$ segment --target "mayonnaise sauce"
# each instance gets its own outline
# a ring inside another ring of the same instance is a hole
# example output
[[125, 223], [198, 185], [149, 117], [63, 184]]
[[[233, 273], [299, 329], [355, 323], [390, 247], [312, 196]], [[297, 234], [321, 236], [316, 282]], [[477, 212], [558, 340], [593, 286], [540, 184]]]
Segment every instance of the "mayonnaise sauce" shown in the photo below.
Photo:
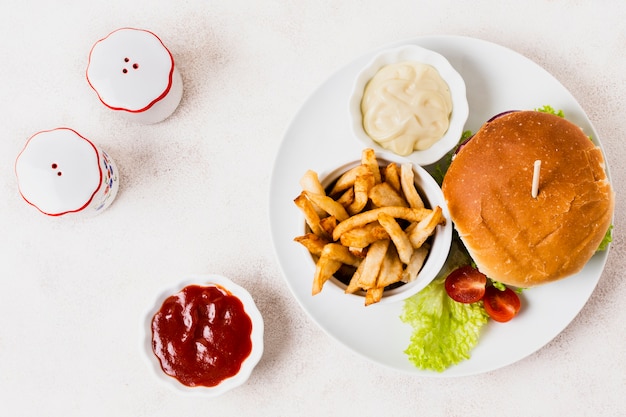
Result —
[[399, 155], [408, 155], [414, 151], [427, 149], [443, 137], [449, 126], [452, 103], [449, 87], [435, 68], [430, 65], [417, 62], [402, 62], [388, 65], [380, 69], [368, 83], [365, 88], [361, 104], [363, 119], [363, 126], [366, 132], [372, 139], [383, 147]]

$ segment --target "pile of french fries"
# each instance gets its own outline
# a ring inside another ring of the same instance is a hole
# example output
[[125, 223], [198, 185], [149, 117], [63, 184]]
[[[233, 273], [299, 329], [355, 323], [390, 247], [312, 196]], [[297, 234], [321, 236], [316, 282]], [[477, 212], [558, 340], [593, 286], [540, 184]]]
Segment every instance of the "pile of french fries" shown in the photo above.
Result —
[[316, 268], [313, 280], [312, 295], [318, 294], [326, 282], [341, 269], [351, 271], [352, 275], [345, 291], [352, 294], [365, 291], [365, 306], [381, 301], [385, 287], [398, 283], [407, 283], [415, 280], [427, 257], [430, 246], [427, 240], [435, 231], [437, 226], [446, 222], [440, 207], [426, 208], [415, 185], [413, 166], [409, 163], [399, 164], [392, 162], [385, 166], [380, 166], [373, 149], [367, 148], [362, 151], [360, 164], [342, 174], [327, 192], [321, 183], [316, 172], [309, 169], [299, 181], [303, 191], [294, 201], [303, 214], [308, 228], [307, 233], [294, 239], [308, 249], [316, 261]]

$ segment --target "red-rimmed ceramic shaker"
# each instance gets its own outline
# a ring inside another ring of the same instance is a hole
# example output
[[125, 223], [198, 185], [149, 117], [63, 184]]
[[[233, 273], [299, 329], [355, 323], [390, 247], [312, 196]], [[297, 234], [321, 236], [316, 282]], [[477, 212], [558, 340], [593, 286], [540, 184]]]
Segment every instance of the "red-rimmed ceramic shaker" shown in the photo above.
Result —
[[30, 137], [16, 159], [15, 168], [19, 192], [25, 201], [43, 213], [50, 216], [82, 215], [84, 216], [97, 214], [108, 208], [115, 198], [119, 187], [119, 175], [116, 165], [109, 155], [98, 147], [91, 141], [70, 128], [63, 127], [39, 132]]
[[132, 28], [122, 28], [114, 31], [94, 44], [90, 52], [86, 76], [89, 84], [106, 107], [138, 123], [151, 124], [163, 121], [173, 113], [179, 104], [183, 93], [183, 85], [182, 78], [171, 53], [158, 36], [147, 30]]

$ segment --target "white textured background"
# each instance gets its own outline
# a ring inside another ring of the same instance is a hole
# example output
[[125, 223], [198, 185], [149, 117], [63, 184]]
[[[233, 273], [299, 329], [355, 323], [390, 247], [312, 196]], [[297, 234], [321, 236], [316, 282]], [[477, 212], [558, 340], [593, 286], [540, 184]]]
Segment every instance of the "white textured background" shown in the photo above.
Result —
[[[617, 416], [626, 414], [626, 286], [623, 278], [626, 267], [624, 197], [626, 148], [626, 3], [622, 1], [436, 1], [398, 0], [150, 1], [6, 0], [0, 14], [1, 67], [0, 222], [0, 416], [304, 416], [531, 416]], [[614, 242], [605, 272], [585, 308], [566, 330], [534, 355], [498, 371], [459, 379], [430, 379], [399, 374], [356, 356], [325, 335], [302, 311], [286, 287], [271, 247], [267, 208], [271, 168], [285, 128], [311, 92], [340, 67], [373, 48], [402, 39], [435, 34], [457, 34], [493, 41], [527, 56], [552, 73], [580, 102], [602, 139], [617, 193]], [[266, 353], [247, 384], [215, 400], [180, 397], [154, 380], [138, 349], [141, 319], [155, 292], [183, 278], [184, 274], [208, 272], [231, 276], [252, 292], [266, 320]], [[47, 218], [28, 207], [18, 196], [12, 163], [26, 139], [36, 131], [59, 126], [71, 126], [109, 152], [122, 172], [120, 194], [104, 214], [87, 221]], [[160, 125], [144, 126], [129, 124], [103, 109], [83, 77], [89, 51], [94, 41], [122, 26], [144, 27], [157, 33], [174, 54], [184, 80], [185, 95], [176, 113]]]

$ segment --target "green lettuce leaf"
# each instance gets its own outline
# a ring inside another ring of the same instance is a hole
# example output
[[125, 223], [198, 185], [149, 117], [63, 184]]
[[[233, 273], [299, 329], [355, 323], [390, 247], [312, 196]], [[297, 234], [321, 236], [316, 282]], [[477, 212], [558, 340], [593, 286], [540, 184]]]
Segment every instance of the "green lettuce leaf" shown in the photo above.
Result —
[[481, 329], [488, 321], [488, 316], [484, 309], [482, 302], [466, 304], [456, 302], [447, 295], [445, 288], [445, 280], [450, 272], [460, 266], [466, 265], [471, 261], [464, 248], [454, 247], [453, 243], [450, 257], [445, 266], [436, 279], [423, 290], [411, 298], [405, 300], [401, 317], [402, 321], [412, 326], [413, 330], [409, 345], [405, 351], [412, 363], [419, 369], [430, 370], [441, 372], [449, 367], [469, 358], [471, 350], [475, 347], [479, 339]]
[[538, 111], [551, 114], [564, 118], [565, 116], [563, 111], [561, 110], [556, 110], [552, 107], [548, 105], [545, 105], [541, 107], [534, 110]]
[[597, 251], [603, 251], [607, 249], [609, 245], [612, 241], [612, 231], [614, 226], [612, 224], [607, 231], [604, 238], [603, 239], [598, 248]]

